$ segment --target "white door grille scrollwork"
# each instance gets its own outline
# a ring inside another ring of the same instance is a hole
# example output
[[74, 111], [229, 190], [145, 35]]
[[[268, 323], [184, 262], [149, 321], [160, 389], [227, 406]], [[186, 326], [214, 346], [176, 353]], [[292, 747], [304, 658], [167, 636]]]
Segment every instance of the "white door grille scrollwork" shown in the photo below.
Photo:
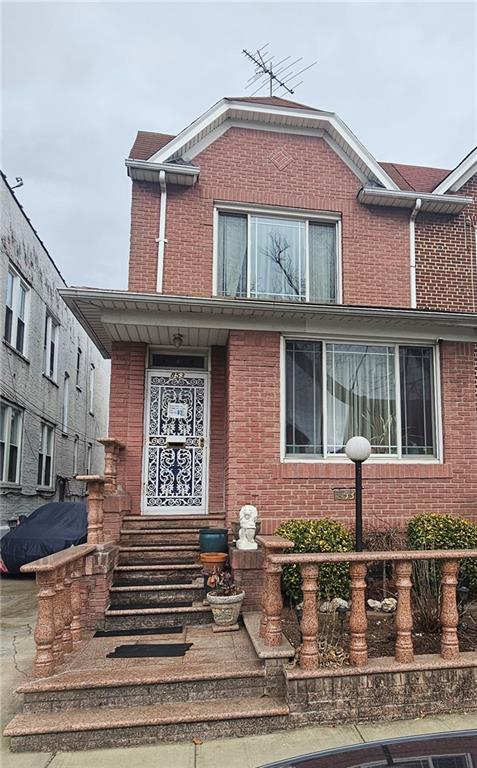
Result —
[[146, 446], [145, 511], [156, 512], [204, 512], [206, 476], [206, 451], [204, 444], [207, 403], [206, 392], [207, 374], [160, 371], [149, 374], [149, 387]]

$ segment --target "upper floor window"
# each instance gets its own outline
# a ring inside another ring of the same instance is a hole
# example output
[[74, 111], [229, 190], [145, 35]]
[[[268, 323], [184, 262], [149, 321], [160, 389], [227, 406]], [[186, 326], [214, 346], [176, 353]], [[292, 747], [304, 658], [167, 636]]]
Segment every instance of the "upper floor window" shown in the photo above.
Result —
[[22, 421], [23, 415], [22, 411], [12, 406], [2, 402], [0, 405], [0, 482], [19, 484], [20, 478], [20, 463], [22, 428]]
[[253, 298], [277, 301], [321, 302], [334, 303], [338, 302], [338, 251], [337, 222], [311, 219], [225, 212], [218, 213], [218, 231], [217, 254], [218, 267], [217, 280], [217, 293], [224, 296]]
[[10, 267], [7, 274], [7, 289], [4, 326], [4, 338], [10, 344], [23, 355], [25, 351], [25, 337], [27, 310], [27, 305], [29, 290], [28, 286], [14, 269]]
[[82, 356], [82, 351], [80, 347], [77, 348], [76, 365], [76, 378], [75, 383], [77, 387], [80, 387], [81, 379]]
[[79, 436], [75, 435], [74, 439], [73, 450], [73, 477], [77, 475], [78, 473], [78, 465], [79, 443]]
[[53, 316], [47, 312], [45, 317], [44, 340], [43, 370], [46, 376], [56, 382], [58, 355], [58, 342], [59, 324]]
[[53, 456], [54, 444], [54, 427], [42, 421], [40, 432], [40, 440], [38, 466], [38, 473], [37, 480], [38, 486], [51, 488], [52, 482]]
[[66, 371], [64, 376], [63, 391], [62, 419], [62, 434], [68, 434], [69, 410], [69, 375]]
[[89, 411], [92, 416], [94, 413], [94, 405], [95, 383], [95, 366], [91, 363], [90, 367], [89, 378]]
[[92, 460], [92, 453], [93, 447], [91, 443], [87, 443], [86, 462], [86, 474], [89, 475], [91, 474]]
[[362, 435], [370, 441], [373, 455], [396, 458], [425, 457], [437, 457], [437, 422], [435, 388], [434, 349], [430, 347], [378, 344], [354, 344], [314, 341], [286, 341], [286, 455], [328, 457], [343, 454], [346, 441], [354, 435]]

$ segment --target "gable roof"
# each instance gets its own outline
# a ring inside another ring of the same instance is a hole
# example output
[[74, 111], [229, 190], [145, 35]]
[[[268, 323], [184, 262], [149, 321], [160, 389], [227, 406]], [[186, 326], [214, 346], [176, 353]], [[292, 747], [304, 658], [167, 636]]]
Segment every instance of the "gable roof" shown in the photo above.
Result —
[[316, 108], [305, 105], [304, 104], [274, 96], [268, 97], [261, 96], [259, 97], [225, 97], [227, 101], [252, 103], [295, 108], [310, 111], [315, 111], [320, 112]]
[[429, 193], [433, 191], [437, 185], [451, 172], [447, 169], [436, 168], [424, 166], [418, 166], [385, 162], [379, 163], [393, 179], [401, 190], [409, 190]]
[[138, 131], [137, 135], [129, 154], [129, 158], [140, 160], [147, 160], [161, 149], [174, 138], [174, 135], [144, 131]]
[[449, 173], [446, 177], [433, 191], [437, 194], [444, 194], [448, 192], [456, 192], [471, 178], [477, 173], [477, 147], [475, 147], [461, 162], [453, 171]]

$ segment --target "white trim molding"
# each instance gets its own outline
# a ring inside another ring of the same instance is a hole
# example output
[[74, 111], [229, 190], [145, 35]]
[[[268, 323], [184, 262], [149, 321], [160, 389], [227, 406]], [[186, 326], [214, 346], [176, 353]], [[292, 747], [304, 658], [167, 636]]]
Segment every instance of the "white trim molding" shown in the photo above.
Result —
[[477, 173], [477, 146], [465, 157], [453, 171], [449, 173], [443, 181], [433, 190], [433, 194], [441, 194], [458, 191], [473, 175]]

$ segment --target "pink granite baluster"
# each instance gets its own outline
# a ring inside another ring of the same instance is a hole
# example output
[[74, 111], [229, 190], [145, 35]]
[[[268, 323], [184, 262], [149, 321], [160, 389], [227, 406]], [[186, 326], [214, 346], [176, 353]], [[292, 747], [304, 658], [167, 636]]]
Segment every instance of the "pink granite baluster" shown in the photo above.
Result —
[[319, 666], [320, 659], [317, 638], [319, 628], [317, 598], [317, 583], [319, 571], [319, 566], [312, 564], [303, 564], [301, 567], [302, 581], [303, 603], [302, 618], [300, 626], [302, 637], [302, 644], [300, 650], [300, 667], [304, 669], [312, 669]]
[[71, 653], [73, 649], [71, 626], [73, 615], [71, 600], [71, 582], [72, 584], [71, 571], [72, 565], [69, 563], [65, 565], [64, 578], [64, 626], [62, 638], [62, 644], [64, 653]]
[[55, 636], [54, 606], [56, 594], [55, 586], [56, 578], [56, 572], [37, 572], [36, 577], [38, 588], [38, 604], [37, 619], [34, 634], [36, 649], [33, 671], [36, 677], [46, 677], [55, 673], [55, 659], [53, 651]]
[[394, 565], [395, 577], [395, 584], [397, 591], [397, 605], [395, 619], [395, 625], [397, 634], [395, 648], [395, 657], [396, 661], [405, 663], [412, 662], [414, 658], [412, 636], [412, 624], [411, 593], [412, 583], [411, 579], [412, 569], [412, 562], [408, 561], [396, 561]]
[[361, 562], [350, 562], [350, 574], [351, 596], [352, 603], [349, 623], [350, 633], [349, 654], [350, 660], [350, 664], [354, 666], [363, 666], [367, 664], [368, 656], [366, 639], [367, 619], [366, 614], [365, 597], [367, 565]]
[[55, 638], [53, 647], [53, 651], [55, 658], [55, 667], [61, 665], [64, 660], [63, 636], [64, 626], [64, 574], [65, 568], [63, 566], [56, 569], [55, 573], [56, 575], [55, 589], [56, 593], [55, 597], [54, 606]]
[[71, 597], [72, 615], [71, 630], [73, 649], [77, 648], [81, 644], [82, 638], [82, 626], [81, 611], [82, 607], [81, 588], [81, 580], [83, 573], [84, 562], [82, 558], [77, 559], [73, 564], [72, 570]]
[[282, 641], [282, 631], [281, 616], [283, 605], [281, 590], [281, 573], [282, 569], [281, 565], [272, 563], [267, 559], [266, 570], [267, 578], [264, 586], [265, 598], [265, 606], [266, 624], [264, 636], [265, 643], [269, 646], [279, 646]]
[[442, 560], [441, 565], [441, 654], [443, 659], [448, 660], [456, 659], [459, 655], [459, 644], [457, 632], [458, 617], [456, 587], [457, 589], [459, 562], [456, 560]]

